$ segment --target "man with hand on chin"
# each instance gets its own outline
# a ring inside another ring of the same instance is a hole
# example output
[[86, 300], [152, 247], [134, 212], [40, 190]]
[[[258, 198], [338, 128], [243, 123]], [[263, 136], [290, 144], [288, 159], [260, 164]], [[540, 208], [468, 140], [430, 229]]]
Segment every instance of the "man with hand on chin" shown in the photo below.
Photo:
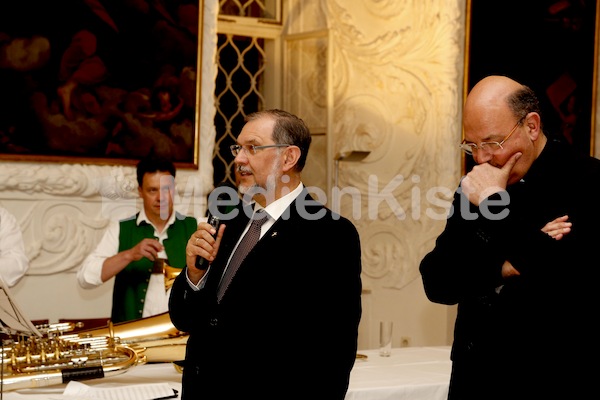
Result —
[[583, 398], [595, 391], [595, 375], [587, 360], [597, 347], [595, 315], [598, 311], [596, 250], [598, 246], [597, 231], [600, 219], [595, 203], [600, 196], [600, 160], [576, 153], [569, 144], [549, 136], [543, 126], [538, 99], [530, 88], [504, 76], [489, 76], [477, 83], [467, 97], [463, 111], [464, 140], [459, 147], [473, 158], [476, 164], [459, 183], [444, 231], [437, 238], [434, 249], [421, 261], [420, 269], [426, 294], [432, 302], [458, 306], [451, 357], [453, 362], [448, 400], [488, 399]]

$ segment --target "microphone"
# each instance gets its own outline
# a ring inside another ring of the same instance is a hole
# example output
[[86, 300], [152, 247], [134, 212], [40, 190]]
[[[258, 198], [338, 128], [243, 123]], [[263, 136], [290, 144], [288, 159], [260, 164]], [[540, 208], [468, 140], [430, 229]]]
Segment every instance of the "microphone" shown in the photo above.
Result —
[[[236, 200], [239, 202], [239, 197], [236, 190], [226, 183], [220, 183], [209, 195], [208, 200], [207, 221], [216, 231], [214, 236], [215, 238], [221, 223], [221, 217], [229, 212], [233, 209], [229, 207], [221, 208], [219, 206], [234, 206], [231, 201], [232, 200], [231, 191], [234, 191]], [[209, 264], [208, 260], [198, 255], [195, 262], [196, 269], [205, 270], [208, 268]], [[220, 204], [225, 202], [225, 204]]]
[[[197, 256], [195, 263], [195, 267], [198, 269], [202, 270], [206, 270], [207, 269], [209, 265], [208, 261], [204, 258], [200, 256]], [[220, 219], [216, 216], [211, 215], [209, 211], [208, 216], [208, 220], [207, 222], [214, 228], [218, 231], [220, 224]], [[215, 237], [216, 233], [212, 236]]]

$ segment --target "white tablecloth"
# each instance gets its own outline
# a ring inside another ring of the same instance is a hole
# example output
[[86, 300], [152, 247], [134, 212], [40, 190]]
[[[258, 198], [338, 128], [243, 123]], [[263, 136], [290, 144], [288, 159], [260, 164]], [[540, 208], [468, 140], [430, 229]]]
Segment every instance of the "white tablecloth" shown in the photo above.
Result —
[[393, 348], [391, 357], [380, 357], [377, 350], [359, 351], [359, 354], [367, 355], [366, 359], [357, 358], [355, 365], [351, 373], [349, 389], [345, 400], [443, 400], [447, 398], [449, 381], [451, 369], [450, 352], [450, 347], [409, 347], [407, 348]]
[[[366, 359], [358, 358], [351, 374], [350, 387], [345, 400], [445, 400], [447, 396], [451, 365], [449, 358], [450, 347], [410, 347], [392, 349], [391, 357], [380, 357], [377, 350], [359, 351], [359, 354], [366, 355]], [[170, 362], [164, 364], [150, 364], [137, 366], [119, 375], [106, 378], [83, 381], [87, 386], [112, 387], [123, 385], [166, 382], [181, 394], [181, 375]], [[66, 385], [59, 385], [50, 387], [20, 390], [3, 393], [3, 400], [56, 400], [73, 399], [62, 395]]]

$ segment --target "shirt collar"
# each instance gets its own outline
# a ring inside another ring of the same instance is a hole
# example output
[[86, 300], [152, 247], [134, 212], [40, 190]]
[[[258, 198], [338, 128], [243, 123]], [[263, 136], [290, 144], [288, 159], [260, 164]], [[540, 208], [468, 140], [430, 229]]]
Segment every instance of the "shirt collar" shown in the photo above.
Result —
[[[300, 194], [304, 188], [304, 186], [301, 182], [296, 188], [289, 193], [282, 197], [278, 199], [264, 208], [265, 210], [273, 220], [278, 220], [280, 217], [290, 205]], [[255, 203], [254, 212], [255, 212], [262, 208], [258, 203]]]
[[[145, 211], [142, 207], [137, 218], [136, 223], [138, 226], [143, 222], [144, 222], [152, 226], [157, 230], [157, 227], [150, 221], [145, 213]], [[165, 225], [165, 227], [164, 231], [165, 231], [174, 223], [178, 213], [175, 211], [171, 213], [171, 214]]]

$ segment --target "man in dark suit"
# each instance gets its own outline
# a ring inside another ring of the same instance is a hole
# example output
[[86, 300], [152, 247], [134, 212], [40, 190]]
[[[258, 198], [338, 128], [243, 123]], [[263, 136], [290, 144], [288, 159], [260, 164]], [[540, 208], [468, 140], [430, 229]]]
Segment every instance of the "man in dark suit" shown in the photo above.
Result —
[[[317, 398], [331, 400], [344, 400], [357, 349], [358, 324], [361, 316], [361, 252], [359, 236], [353, 224], [312, 199], [301, 180], [301, 172], [305, 164], [311, 140], [310, 132], [301, 119], [282, 110], [267, 110], [250, 115], [232, 150], [239, 175], [239, 191], [244, 197], [243, 206], [222, 217], [223, 222], [217, 230], [203, 222], [187, 243], [187, 268], [174, 282], [169, 306], [172, 322], [177, 328], [190, 333], [182, 381], [182, 399], [232, 399], [253, 397], [277, 400]], [[243, 260], [230, 281], [239, 245], [252, 221], [256, 219], [263, 220], [260, 239]], [[207, 260], [200, 269], [195, 266], [198, 256]], [[266, 213], [267, 217], [258, 217], [257, 213]]]
[[459, 183], [444, 231], [437, 238], [434, 249], [419, 264], [425, 291], [431, 301], [443, 304], [458, 304], [451, 357], [453, 362], [448, 400], [543, 399], [547, 398], [584, 399], [596, 391], [597, 367], [589, 364], [598, 359], [596, 317], [598, 312], [597, 267], [598, 230], [600, 219], [596, 203], [600, 195], [600, 160], [586, 155], [577, 154], [569, 145], [546, 134], [537, 97], [530, 88], [504, 76], [489, 76], [477, 83], [467, 97], [463, 111], [464, 140], [460, 146], [477, 163]]

